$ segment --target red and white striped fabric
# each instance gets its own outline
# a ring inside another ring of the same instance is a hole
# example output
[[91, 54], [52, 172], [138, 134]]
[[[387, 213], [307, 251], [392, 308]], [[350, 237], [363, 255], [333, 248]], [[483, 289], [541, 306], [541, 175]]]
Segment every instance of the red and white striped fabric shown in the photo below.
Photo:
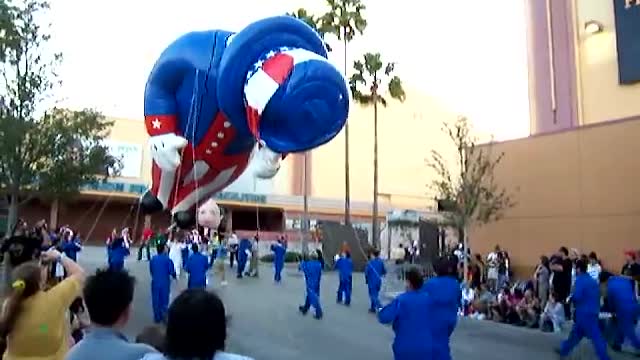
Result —
[[257, 71], [250, 77], [245, 86], [244, 91], [249, 128], [255, 137], [259, 138], [258, 132], [260, 117], [265, 108], [279, 87], [288, 77], [294, 66], [307, 61], [314, 60], [328, 62], [325, 58], [310, 51], [302, 49], [291, 49], [276, 53], [265, 60]]

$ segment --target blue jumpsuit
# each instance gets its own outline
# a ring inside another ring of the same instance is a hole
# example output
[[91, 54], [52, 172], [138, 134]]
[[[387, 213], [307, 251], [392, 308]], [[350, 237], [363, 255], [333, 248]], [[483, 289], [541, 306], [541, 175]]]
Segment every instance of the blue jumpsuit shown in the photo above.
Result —
[[300, 270], [304, 273], [306, 289], [305, 304], [298, 309], [305, 315], [311, 306], [315, 309], [315, 318], [321, 318], [323, 314], [320, 302], [320, 286], [322, 271], [321, 263], [317, 260], [301, 261]]
[[373, 312], [377, 311], [378, 309], [382, 307], [380, 302], [379, 295], [381, 289], [382, 281], [382, 277], [386, 275], [386, 270], [383, 261], [378, 257], [369, 260], [367, 264], [365, 270], [365, 280], [368, 288], [368, 292], [370, 300], [370, 311]]
[[287, 249], [285, 245], [279, 243], [271, 245], [271, 250], [274, 254], [274, 282], [281, 282], [281, 273], [283, 269], [286, 251]]
[[61, 248], [65, 255], [69, 258], [75, 261], [77, 261], [77, 253], [81, 251], [82, 247], [73, 240], [67, 240], [62, 243]]
[[608, 300], [616, 317], [616, 337], [614, 343], [615, 346], [621, 346], [626, 337], [636, 349], [640, 350], [640, 341], [635, 332], [635, 324], [640, 314], [640, 307], [635, 296], [632, 282], [628, 278], [617, 276], [609, 278], [607, 285], [607, 294]]
[[429, 300], [429, 295], [423, 291], [408, 291], [396, 297], [390, 304], [383, 307], [378, 314], [378, 318], [381, 323], [386, 324], [391, 323], [395, 334], [395, 338], [392, 347], [395, 360], [419, 360], [434, 359], [432, 356], [432, 349], [433, 345], [429, 336], [425, 338], [424, 334], [429, 332], [429, 326], [433, 312], [428, 304]]
[[353, 263], [351, 258], [345, 257], [340, 257], [336, 262], [335, 266], [339, 273], [339, 285], [337, 293], [337, 302], [340, 303], [344, 300], [344, 305], [350, 305], [351, 299], [352, 287], [352, 283]]
[[108, 250], [108, 258], [109, 268], [113, 270], [122, 270], [124, 267], [125, 258], [130, 254], [129, 249], [122, 245], [111, 247]]
[[186, 272], [189, 274], [188, 279], [188, 289], [197, 288], [206, 288], [206, 280], [207, 272], [209, 268], [209, 262], [206, 256], [199, 252], [195, 252], [188, 258], [186, 266]]
[[162, 253], [153, 256], [149, 263], [149, 267], [151, 276], [151, 287], [152, 305], [154, 320], [157, 323], [163, 322], [166, 316], [169, 302], [171, 282], [171, 278], [175, 279], [176, 276], [174, 264], [167, 254]]
[[246, 239], [242, 239], [239, 243], [237, 257], [238, 264], [237, 271], [237, 277], [242, 279], [244, 269], [248, 260], [247, 250], [250, 250], [252, 246], [250, 240]]
[[575, 321], [568, 339], [562, 342], [560, 349], [560, 356], [567, 356], [580, 341], [585, 337], [591, 340], [597, 356], [601, 360], [606, 360], [610, 359], [607, 353], [607, 345], [599, 327], [600, 297], [600, 290], [599, 285], [589, 274], [583, 273], [576, 277], [573, 293], [571, 295], [571, 299], [575, 307]]
[[433, 355], [430, 359], [437, 360], [451, 360], [450, 343], [450, 338], [457, 324], [458, 314], [458, 310], [462, 296], [459, 282], [455, 277], [449, 276], [440, 276], [429, 279], [423, 286], [422, 291], [428, 295], [428, 305], [430, 316], [428, 321], [431, 339], [433, 346]]

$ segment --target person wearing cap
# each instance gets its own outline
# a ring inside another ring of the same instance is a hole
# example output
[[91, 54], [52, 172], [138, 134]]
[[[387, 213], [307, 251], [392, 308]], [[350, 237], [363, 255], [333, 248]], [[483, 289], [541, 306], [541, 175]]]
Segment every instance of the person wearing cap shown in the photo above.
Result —
[[635, 332], [635, 325], [640, 314], [640, 306], [637, 301], [632, 285], [626, 277], [616, 276], [607, 271], [600, 273], [599, 278], [601, 284], [605, 285], [607, 301], [612, 311], [615, 315], [616, 331], [616, 336], [612, 348], [616, 351], [621, 351], [621, 346], [625, 339], [629, 340], [631, 344], [635, 349], [640, 350], [640, 340]]
[[285, 260], [285, 256], [287, 249], [286, 239], [282, 238], [278, 239], [276, 243], [271, 245], [270, 249], [274, 254], [274, 280], [276, 283], [280, 283], [282, 278], [281, 274], [284, 267]]
[[344, 300], [344, 305], [349, 306], [351, 302], [352, 284], [353, 262], [350, 254], [348, 251], [344, 251], [339, 257], [335, 263], [335, 267], [339, 273], [339, 285], [337, 293], [337, 303], [343, 303]]
[[322, 272], [322, 268], [321, 264], [318, 260], [316, 253], [312, 251], [309, 255], [308, 260], [304, 260], [300, 263], [299, 270], [302, 271], [305, 277], [305, 285], [306, 291], [304, 304], [299, 307], [299, 310], [304, 316], [312, 306], [315, 311], [314, 317], [317, 319], [321, 319], [323, 315], [322, 308], [320, 302], [320, 285]]
[[157, 60], [148, 78], [144, 96], [145, 127], [150, 138], [152, 161], [152, 187], [141, 198], [141, 209], [147, 214], [165, 210], [171, 212], [177, 225], [185, 229], [196, 224], [193, 209], [197, 201], [219, 192], [238, 178], [246, 169], [251, 158], [256, 159], [258, 164], [253, 175], [260, 178], [272, 178], [279, 170], [281, 161], [288, 153], [301, 153], [318, 147], [333, 139], [343, 128], [348, 115], [350, 97], [346, 82], [338, 69], [327, 60], [327, 50], [319, 34], [302, 21], [289, 16], [277, 16], [256, 21], [237, 33], [221, 30], [192, 32], [182, 36], [167, 47]]

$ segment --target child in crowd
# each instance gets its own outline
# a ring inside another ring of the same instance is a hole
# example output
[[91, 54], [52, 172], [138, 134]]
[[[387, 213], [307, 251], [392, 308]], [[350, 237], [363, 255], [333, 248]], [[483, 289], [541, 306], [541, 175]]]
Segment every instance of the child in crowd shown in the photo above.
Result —
[[563, 304], [556, 300], [556, 294], [552, 291], [547, 302], [543, 312], [540, 317], [540, 327], [542, 331], [549, 332], [560, 332], [565, 321], [565, 316]]
[[519, 325], [524, 326], [530, 327], [534, 327], [538, 325], [538, 321], [540, 312], [540, 305], [538, 299], [535, 297], [532, 289], [527, 289], [524, 294], [524, 296], [520, 302], [516, 306], [516, 311], [520, 320]]

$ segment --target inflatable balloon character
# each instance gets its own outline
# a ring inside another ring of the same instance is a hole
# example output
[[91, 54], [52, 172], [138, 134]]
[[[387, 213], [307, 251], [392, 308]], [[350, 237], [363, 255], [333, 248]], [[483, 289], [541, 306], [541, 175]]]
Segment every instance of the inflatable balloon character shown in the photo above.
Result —
[[238, 33], [216, 30], [189, 33], [176, 40], [159, 57], [147, 81], [144, 98], [145, 123], [150, 139], [152, 159], [152, 187], [141, 199], [141, 207], [146, 214], [164, 210], [170, 211], [177, 225], [183, 229], [195, 224], [194, 206], [228, 186], [245, 170], [252, 155], [260, 162], [254, 175], [261, 178], [269, 178], [276, 175], [281, 160], [289, 153], [303, 152], [317, 147], [333, 139], [345, 124], [349, 108], [349, 97], [345, 80], [336, 68], [328, 62], [326, 49], [318, 34], [304, 23], [292, 17], [284, 16], [264, 19], [251, 24]]
[[207, 229], [217, 230], [220, 224], [221, 220], [221, 214], [219, 206], [213, 198], [211, 198], [197, 208], [197, 224]]

